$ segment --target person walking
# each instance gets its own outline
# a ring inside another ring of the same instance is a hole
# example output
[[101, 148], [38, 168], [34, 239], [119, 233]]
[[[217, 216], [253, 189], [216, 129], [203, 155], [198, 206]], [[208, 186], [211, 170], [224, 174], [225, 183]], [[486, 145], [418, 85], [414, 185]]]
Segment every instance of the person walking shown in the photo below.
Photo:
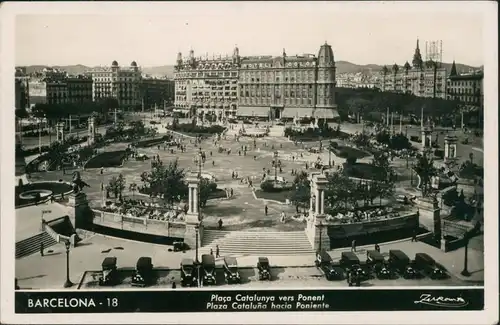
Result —
[[220, 250], [218, 245], [216, 245], [216, 258], [220, 257]]
[[266, 203], [264, 210], [265, 212], [265, 216], [268, 216], [268, 207]]
[[356, 241], [354, 240], [352, 240], [351, 251], [352, 252], [356, 252]]
[[380, 246], [376, 243], [374, 248], [375, 250], [376, 251], [380, 253]]
[[222, 219], [219, 219], [218, 224], [219, 230], [221, 230], [223, 225], [223, 223]]
[[230, 190], [230, 197], [232, 198], [234, 194], [234, 191], [232, 187]]
[[40, 244], [40, 254], [43, 258], [44, 254], [44, 244], [42, 241]]
[[412, 235], [411, 242], [417, 242], [417, 231], [418, 230], [414, 229]]

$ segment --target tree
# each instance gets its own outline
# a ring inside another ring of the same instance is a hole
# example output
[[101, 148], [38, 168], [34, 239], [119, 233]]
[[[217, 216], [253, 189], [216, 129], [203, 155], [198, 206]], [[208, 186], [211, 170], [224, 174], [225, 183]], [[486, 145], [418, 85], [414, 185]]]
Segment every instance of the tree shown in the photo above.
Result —
[[388, 157], [384, 152], [376, 152], [373, 157], [372, 161], [372, 165], [383, 168], [387, 171], [390, 165]]
[[348, 166], [351, 166], [355, 164], [357, 160], [358, 159], [354, 156], [349, 156], [346, 158], [346, 162]]
[[136, 192], [138, 187], [136, 183], [134, 182], [135, 183], [130, 183], [129, 186], [129, 191], [131, 191], [134, 199], [135, 197], [135, 192]]
[[200, 194], [199, 192], [200, 200], [200, 207], [205, 207], [210, 196], [210, 194], [214, 192], [217, 188], [217, 184], [205, 178], [201, 178], [199, 186]]
[[358, 197], [356, 197], [356, 189], [357, 185], [348, 177], [344, 173], [340, 172], [335, 172], [328, 175], [328, 181], [327, 188], [325, 192], [325, 200], [328, 204], [331, 210], [335, 211], [348, 208], [349, 204], [354, 205], [357, 201]]
[[290, 196], [290, 201], [294, 203], [298, 211], [300, 206], [307, 206], [310, 199], [310, 192], [311, 190], [307, 172], [303, 171], [296, 175], [293, 184], [292, 188], [292, 192]]
[[146, 192], [153, 196], [162, 196], [168, 204], [173, 204], [186, 196], [188, 191], [187, 186], [184, 181], [185, 175], [185, 171], [179, 167], [177, 159], [167, 165], [161, 164], [154, 164], [150, 172], [141, 174], [141, 180], [143, 181]]

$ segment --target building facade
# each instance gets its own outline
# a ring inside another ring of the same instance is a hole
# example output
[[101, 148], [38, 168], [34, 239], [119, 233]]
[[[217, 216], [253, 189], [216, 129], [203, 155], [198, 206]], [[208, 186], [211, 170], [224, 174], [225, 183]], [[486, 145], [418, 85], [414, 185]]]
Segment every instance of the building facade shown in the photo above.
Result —
[[53, 80], [47, 79], [45, 80], [46, 94], [46, 102], [49, 104], [53, 104], [82, 103], [92, 101], [92, 78], [89, 76], [80, 75], [78, 76], [66, 77], [63, 79], [57, 79]]
[[193, 49], [187, 58], [182, 58], [182, 53], [178, 53], [175, 69], [175, 98], [174, 103], [176, 111], [182, 112], [191, 115], [204, 115], [209, 114], [214, 115], [219, 119], [236, 115], [238, 100], [238, 77], [240, 62], [239, 49], [235, 48], [232, 57], [227, 56], [223, 57], [221, 56], [208, 58], [208, 56], [195, 58]]
[[171, 106], [173, 104], [175, 95], [175, 85], [174, 80], [165, 78], [154, 78], [146, 76], [143, 76], [141, 86], [141, 95], [143, 99], [143, 106], [149, 108], [153, 107], [164, 108]]
[[208, 113], [218, 116], [231, 116], [260, 117], [272, 119], [303, 117], [314, 117], [331, 119], [337, 116], [335, 97], [336, 79], [336, 70], [333, 52], [330, 45], [326, 44], [321, 46], [317, 57], [311, 54], [287, 56], [284, 50], [283, 55], [278, 57], [266, 56], [241, 57], [238, 48], [234, 49], [232, 57], [207, 59], [195, 59], [193, 50], [187, 59], [183, 59], [180, 52], [177, 59], [175, 79], [175, 109], [193, 114]]
[[25, 109], [29, 108], [30, 103], [29, 98], [29, 77], [26, 73], [26, 70], [23, 68], [16, 68], [15, 73], [15, 109]]
[[407, 61], [403, 66], [395, 64], [389, 70], [385, 65], [382, 70], [380, 79], [380, 89], [383, 91], [412, 94], [419, 97], [441, 98], [446, 99], [446, 83], [447, 73], [445, 68], [441, 67], [440, 63], [431, 61], [423, 62], [419, 46], [419, 42], [417, 39], [417, 44], [411, 66]]
[[465, 74], [458, 74], [456, 68], [455, 61], [453, 63], [450, 74], [447, 80], [447, 99], [452, 100], [457, 100], [467, 109], [482, 108], [484, 99], [483, 90], [483, 80], [484, 76], [483, 71], [476, 71]]
[[141, 94], [141, 80], [142, 78], [140, 69], [135, 61], [132, 62], [129, 67], [120, 67], [117, 61], [113, 61], [111, 67], [100, 68], [90, 72], [92, 77], [93, 84], [92, 95], [93, 100], [96, 101], [106, 98], [117, 98], [120, 108], [130, 108], [140, 106], [142, 101]]

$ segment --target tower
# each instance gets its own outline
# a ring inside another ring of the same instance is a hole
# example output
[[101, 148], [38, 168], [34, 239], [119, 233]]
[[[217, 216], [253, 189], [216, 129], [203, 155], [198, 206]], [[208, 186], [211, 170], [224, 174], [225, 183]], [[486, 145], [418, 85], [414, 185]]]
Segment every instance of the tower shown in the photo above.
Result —
[[335, 108], [335, 95], [336, 73], [336, 69], [335, 65], [334, 56], [331, 46], [325, 42], [320, 48], [318, 55], [317, 76], [317, 86], [316, 107], [331, 108]]
[[119, 68], [118, 62], [116, 60], [112, 62], [111, 69], [113, 72], [117, 72]]
[[176, 65], [176, 69], [179, 70], [180, 70], [181, 67], [183, 62], [182, 57], [182, 53], [180, 52], [178, 52], [177, 56]]
[[192, 66], [194, 66], [196, 62], [196, 60], [194, 56], [194, 50], [191, 49], [189, 53], [189, 64]]
[[235, 46], [233, 53], [233, 55], [232, 60], [233, 64], [238, 65], [240, 64], [240, 59], [239, 50], [237, 46]]
[[423, 68], [423, 62], [422, 57], [420, 51], [419, 45], [419, 41], [417, 38], [417, 42], [415, 52], [414, 54], [412, 63], [414, 68], [421, 69]]
[[450, 76], [457, 76], [457, 71], [455, 61], [455, 59], [452, 64], [451, 70], [450, 72]]

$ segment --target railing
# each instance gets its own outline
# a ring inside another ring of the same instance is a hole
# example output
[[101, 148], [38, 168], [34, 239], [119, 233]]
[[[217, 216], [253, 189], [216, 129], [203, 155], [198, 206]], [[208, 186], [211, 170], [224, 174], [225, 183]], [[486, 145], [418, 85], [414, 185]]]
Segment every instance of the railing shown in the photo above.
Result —
[[161, 220], [142, 217], [126, 216], [115, 213], [98, 210], [92, 210], [94, 214], [94, 218], [93, 223], [104, 226], [114, 228], [125, 230], [134, 231], [150, 234], [153, 234], [170, 237], [184, 237], [185, 223], [181, 221]]

